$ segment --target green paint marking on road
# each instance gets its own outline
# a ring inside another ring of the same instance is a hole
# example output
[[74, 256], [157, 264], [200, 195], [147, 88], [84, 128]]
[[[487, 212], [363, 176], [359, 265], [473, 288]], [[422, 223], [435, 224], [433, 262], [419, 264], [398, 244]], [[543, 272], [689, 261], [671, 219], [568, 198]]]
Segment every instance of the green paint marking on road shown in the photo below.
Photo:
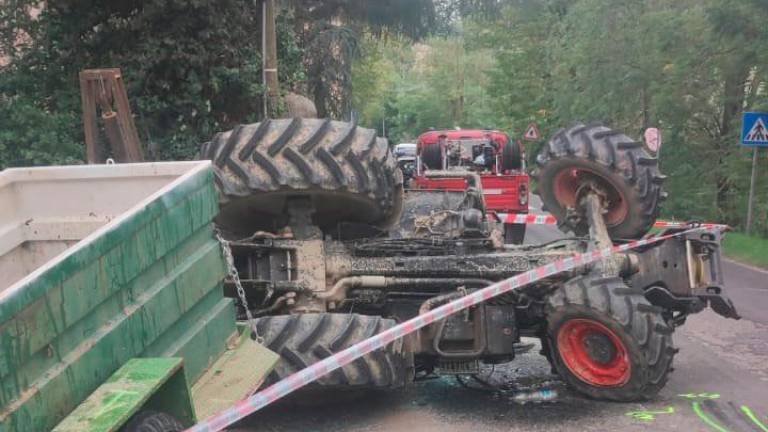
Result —
[[768, 426], [767, 426], [760, 421], [760, 420], [749, 407], [742, 405], [740, 408], [743, 413], [756, 425], [765, 432], [768, 432]]
[[655, 420], [655, 415], [668, 414], [675, 414], [675, 408], [670, 406], [663, 410], [657, 411], [635, 411], [626, 413], [625, 415], [632, 417], [637, 420], [643, 421], [647, 422]]
[[716, 393], [689, 393], [685, 394], [680, 394], [677, 396], [689, 399], [719, 399], [720, 395]]
[[729, 432], [729, 431], [707, 416], [704, 412], [701, 407], [700, 402], [694, 401], [692, 404], [692, 409], [701, 420], [706, 424], [711, 427], [715, 430], [719, 432]]

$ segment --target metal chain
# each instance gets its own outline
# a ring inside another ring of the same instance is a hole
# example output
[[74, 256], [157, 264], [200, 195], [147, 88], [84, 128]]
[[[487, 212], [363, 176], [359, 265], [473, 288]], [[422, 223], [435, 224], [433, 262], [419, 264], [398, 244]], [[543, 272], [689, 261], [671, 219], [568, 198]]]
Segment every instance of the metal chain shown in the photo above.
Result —
[[258, 343], [262, 344], [265, 340], [258, 333], [256, 323], [249, 307], [245, 291], [243, 287], [237, 270], [234, 264], [234, 258], [228, 241], [223, 238], [218, 232], [216, 236], [221, 245], [224, 256], [227, 263], [228, 273], [235, 284], [237, 293], [245, 311], [246, 316], [252, 333], [252, 338]]

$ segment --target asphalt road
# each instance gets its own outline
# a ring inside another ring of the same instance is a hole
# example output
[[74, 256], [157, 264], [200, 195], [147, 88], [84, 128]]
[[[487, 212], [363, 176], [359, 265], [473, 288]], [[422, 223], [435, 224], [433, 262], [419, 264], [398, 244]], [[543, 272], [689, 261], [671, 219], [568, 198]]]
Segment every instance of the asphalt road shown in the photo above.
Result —
[[[465, 388], [449, 377], [418, 383], [402, 391], [348, 395], [330, 392], [318, 395], [311, 404], [287, 401], [268, 408], [243, 421], [235, 431], [316, 431], [320, 432], [387, 431], [436, 432], [469, 431], [559, 431], [563, 429], [581, 431], [663, 431], [768, 432], [768, 272], [725, 261], [724, 266], [727, 289], [744, 319], [738, 321], [724, 319], [708, 310], [692, 317], [675, 334], [675, 343], [680, 350], [668, 383], [655, 400], [644, 403], [612, 403], [589, 400], [571, 392], [549, 373], [549, 366], [535, 349], [509, 364], [485, 369], [488, 380], [501, 387], [493, 391]], [[554, 402], [520, 405], [511, 399], [515, 391], [537, 388], [553, 389], [559, 394]], [[527, 242], [543, 242], [559, 237], [554, 227], [529, 227]]]

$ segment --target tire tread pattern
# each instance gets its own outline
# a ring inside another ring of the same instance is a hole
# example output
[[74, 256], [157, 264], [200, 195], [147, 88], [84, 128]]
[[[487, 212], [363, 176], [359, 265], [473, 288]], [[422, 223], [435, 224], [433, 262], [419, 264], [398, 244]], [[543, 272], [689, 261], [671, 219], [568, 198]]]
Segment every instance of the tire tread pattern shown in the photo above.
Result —
[[[328, 357], [395, 325], [394, 320], [373, 316], [350, 314], [309, 313], [303, 314], [270, 316], [257, 319], [257, 328], [260, 336], [264, 337], [264, 346], [280, 354], [281, 358], [269, 378], [270, 383], [284, 378], [316, 362]], [[320, 386], [394, 388], [403, 386], [410, 380], [406, 375], [409, 356], [402, 339], [393, 342], [386, 347], [368, 354], [317, 381]]]
[[400, 208], [402, 199], [402, 176], [394, 158], [389, 156], [390, 150], [385, 139], [377, 137], [375, 131], [359, 127], [355, 124], [321, 119], [294, 119], [268, 120], [248, 125], [239, 125], [230, 131], [217, 134], [212, 140], [201, 145], [200, 156], [214, 161], [216, 181], [224, 197], [223, 207], [231, 200], [256, 197], [260, 194], [330, 194], [348, 204], [346, 210], [360, 206], [360, 214], [367, 218], [364, 222], [374, 224], [393, 220]]
[[627, 185], [629, 214], [624, 221], [612, 227], [608, 226], [609, 234], [614, 238], [640, 238], [649, 231], [660, 212], [660, 204], [666, 195], [661, 188], [665, 177], [659, 171], [657, 158], [650, 155], [645, 149], [642, 143], [635, 141], [618, 131], [609, 128], [599, 123], [577, 123], [566, 129], [559, 130], [545, 145], [536, 160], [537, 168], [532, 175], [540, 186], [534, 192], [540, 195], [544, 206], [557, 218], [561, 229], [582, 234], [587, 232], [586, 222], [576, 224], [566, 219], [565, 211], [555, 198], [554, 191], [550, 190], [552, 182], [541, 182], [545, 179], [553, 179], [568, 161], [576, 163], [580, 161], [611, 174], [613, 180]]

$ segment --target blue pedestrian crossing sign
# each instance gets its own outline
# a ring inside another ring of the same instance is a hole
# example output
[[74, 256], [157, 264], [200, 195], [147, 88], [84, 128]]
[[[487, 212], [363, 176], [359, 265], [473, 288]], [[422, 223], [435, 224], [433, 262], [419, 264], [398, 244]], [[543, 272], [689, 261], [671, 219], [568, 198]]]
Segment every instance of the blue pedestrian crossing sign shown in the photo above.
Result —
[[768, 113], [756, 112], [746, 112], [743, 114], [742, 137], [741, 143], [746, 146], [750, 146], [754, 147], [759, 146], [763, 146], [768, 147]]

